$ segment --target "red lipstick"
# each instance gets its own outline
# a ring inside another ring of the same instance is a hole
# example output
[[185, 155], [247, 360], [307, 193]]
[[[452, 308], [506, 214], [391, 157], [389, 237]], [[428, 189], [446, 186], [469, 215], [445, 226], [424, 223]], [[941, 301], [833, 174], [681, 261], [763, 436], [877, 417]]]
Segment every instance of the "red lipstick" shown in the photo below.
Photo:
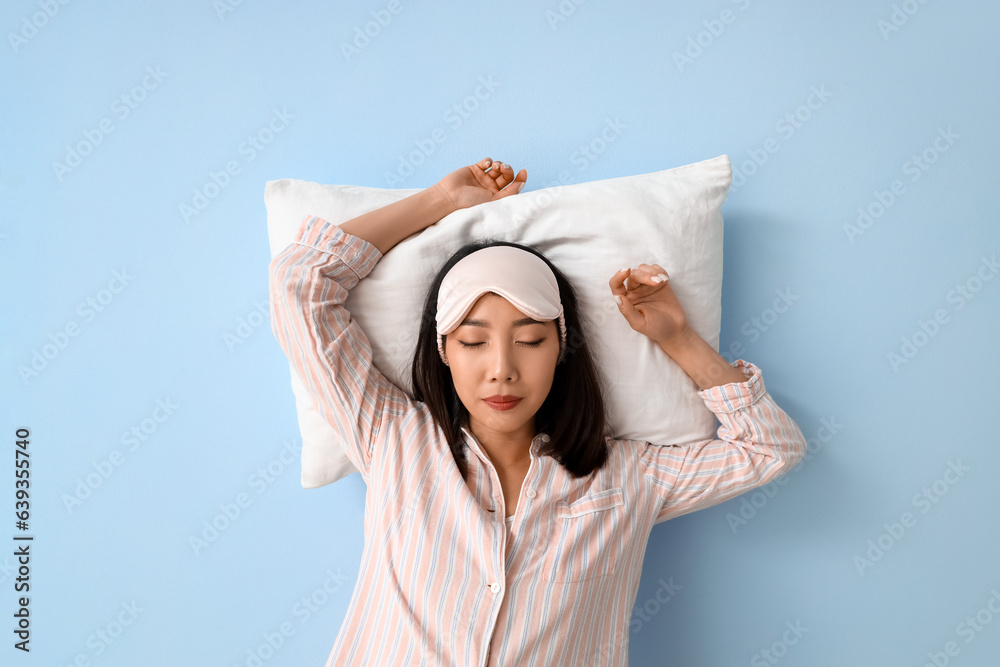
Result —
[[490, 397], [483, 399], [488, 406], [494, 409], [503, 411], [512, 409], [518, 405], [522, 399], [512, 395], [495, 395]]

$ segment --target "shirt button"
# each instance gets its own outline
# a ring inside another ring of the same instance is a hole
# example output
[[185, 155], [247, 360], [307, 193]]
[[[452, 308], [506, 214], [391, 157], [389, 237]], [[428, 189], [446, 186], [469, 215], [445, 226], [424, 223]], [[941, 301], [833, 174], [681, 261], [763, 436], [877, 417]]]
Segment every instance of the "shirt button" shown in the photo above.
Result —
[[529, 498], [533, 498], [537, 495], [534, 489], [530, 489], [526, 491], [526, 496]]
[[491, 584], [491, 589], [494, 593], [498, 593], [500, 591], [501, 587], [499, 583], [495, 582]]

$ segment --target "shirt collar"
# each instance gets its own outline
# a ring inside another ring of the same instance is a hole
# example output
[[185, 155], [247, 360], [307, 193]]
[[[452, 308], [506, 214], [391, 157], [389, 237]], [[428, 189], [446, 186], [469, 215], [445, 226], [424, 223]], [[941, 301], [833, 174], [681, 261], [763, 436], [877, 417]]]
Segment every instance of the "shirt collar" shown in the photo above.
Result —
[[[483, 459], [488, 459], [477, 437], [471, 431], [468, 427], [462, 426], [461, 431], [465, 438], [466, 443], [470, 448], [474, 448]], [[547, 443], [551, 437], [545, 433], [538, 433], [533, 439], [529, 449], [531, 456], [538, 456], [538, 452], [541, 446]]]

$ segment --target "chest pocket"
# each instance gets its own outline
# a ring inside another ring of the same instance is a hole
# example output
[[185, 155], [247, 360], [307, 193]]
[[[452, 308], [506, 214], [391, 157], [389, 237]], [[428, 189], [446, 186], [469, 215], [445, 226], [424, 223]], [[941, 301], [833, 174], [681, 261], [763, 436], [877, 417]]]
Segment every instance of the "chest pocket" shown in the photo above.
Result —
[[622, 553], [625, 510], [623, 493], [620, 488], [608, 489], [584, 496], [571, 503], [561, 501], [556, 504], [554, 527], [543, 564], [545, 582], [558, 583], [583, 581], [607, 576], [613, 572]]

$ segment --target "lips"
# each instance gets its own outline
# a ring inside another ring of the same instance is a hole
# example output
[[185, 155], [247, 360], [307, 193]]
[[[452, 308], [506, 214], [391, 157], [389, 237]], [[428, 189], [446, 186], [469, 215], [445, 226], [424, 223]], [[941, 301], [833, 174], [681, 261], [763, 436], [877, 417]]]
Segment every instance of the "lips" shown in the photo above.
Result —
[[482, 400], [489, 406], [495, 409], [502, 410], [508, 410], [517, 406], [522, 399], [518, 397], [510, 395], [495, 395]]

